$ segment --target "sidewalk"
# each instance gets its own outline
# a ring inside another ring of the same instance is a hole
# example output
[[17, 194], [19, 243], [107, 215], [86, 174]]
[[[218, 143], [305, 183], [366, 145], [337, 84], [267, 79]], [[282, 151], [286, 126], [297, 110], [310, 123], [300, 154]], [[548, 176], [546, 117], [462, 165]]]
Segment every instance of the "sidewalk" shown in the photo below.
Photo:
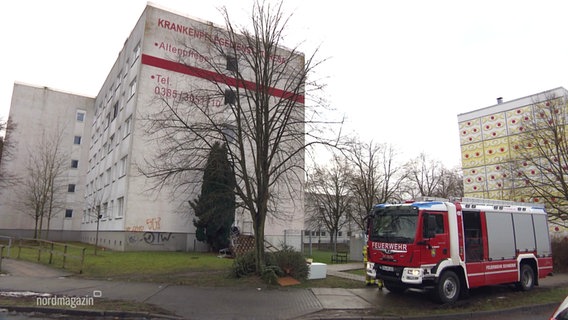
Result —
[[[19, 260], [4, 259], [2, 263], [3, 272], [9, 274], [0, 277], [0, 291], [30, 291], [40, 293], [49, 293], [62, 296], [92, 296], [95, 291], [103, 298], [113, 300], [127, 300], [154, 304], [188, 319], [300, 319], [304, 316], [311, 315], [323, 310], [346, 309], [367, 309], [375, 307], [354, 290], [342, 289], [325, 289], [319, 288], [309, 289], [287, 288], [270, 289], [250, 288], [209, 288], [150, 283], [77, 279], [69, 276], [65, 271], [50, 268], [46, 266]], [[355, 264], [329, 265], [328, 275], [335, 275], [364, 280], [364, 277], [340, 272], [339, 270], [362, 268], [362, 263]]]
[[[55, 270], [42, 265], [4, 258], [2, 265], [3, 271], [9, 275], [0, 276], [0, 291], [28, 291], [58, 295], [79, 296], [94, 296], [94, 291], [104, 299], [134, 301], [154, 304], [172, 312], [186, 319], [302, 319], [361, 319], [372, 311], [387, 305], [400, 305], [401, 309], [408, 303], [408, 299], [401, 299], [389, 294], [387, 290], [379, 291], [376, 286], [363, 287], [355, 289], [329, 288], [318, 288], [306, 289], [285, 287], [276, 289], [244, 288], [211, 288], [149, 283], [76, 279], [61, 270]], [[350, 269], [362, 269], [363, 263], [327, 265], [327, 275], [341, 276], [364, 281], [364, 276], [343, 272]], [[568, 285], [568, 275], [560, 274], [540, 280], [541, 286]], [[413, 299], [414, 303], [424, 303], [425, 308], [432, 304], [426, 299]]]

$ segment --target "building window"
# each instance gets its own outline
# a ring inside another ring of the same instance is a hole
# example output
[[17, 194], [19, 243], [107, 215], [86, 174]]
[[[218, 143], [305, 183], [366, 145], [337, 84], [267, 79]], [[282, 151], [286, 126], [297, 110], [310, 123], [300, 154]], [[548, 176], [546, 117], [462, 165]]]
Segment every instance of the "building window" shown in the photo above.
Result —
[[66, 209], [65, 212], [65, 218], [72, 218], [73, 214], [73, 210], [71, 209]]
[[123, 129], [123, 139], [131, 133], [131, 131], [132, 116], [131, 116], [125, 121]]
[[114, 104], [113, 109], [113, 114], [112, 118], [113, 120], [117, 117], [119, 108], [119, 103], [118, 101]]
[[81, 143], [81, 136], [74, 136], [74, 144], [76, 145], [80, 145]]
[[124, 197], [119, 197], [117, 200], [117, 217], [123, 217], [124, 209]]
[[68, 184], [68, 192], [72, 193], [75, 192], [75, 184]]
[[80, 161], [76, 160], [71, 160], [71, 168], [78, 168], [78, 162]]
[[130, 83], [129, 88], [129, 94], [131, 98], [136, 92], [136, 79], [135, 79]]
[[105, 185], [106, 185], [110, 184], [111, 178], [111, 170], [110, 168], [105, 171]]
[[104, 202], [106, 203], [103, 203], [102, 211], [101, 214], [103, 219], [106, 219], [108, 216], [108, 202]]
[[230, 89], [226, 89], [224, 93], [224, 104], [227, 105], [235, 105], [236, 101], [236, 92]]
[[85, 112], [81, 111], [77, 111], [76, 116], [76, 120], [79, 122], [84, 122], [85, 118]]
[[226, 58], [226, 68], [227, 70], [236, 72], [238, 68], [238, 62], [236, 57], [235, 56], [227, 55]]
[[138, 42], [133, 51], [134, 55], [133, 63], [135, 60], [136, 62], [136, 60], [140, 55], [141, 51], [141, 47], [140, 42]]
[[127, 158], [126, 156], [121, 159], [120, 158], [119, 165], [119, 177], [125, 176], [126, 174]]
[[109, 154], [112, 150], [114, 146], [114, 133], [109, 139], [108, 148], [108, 149]]

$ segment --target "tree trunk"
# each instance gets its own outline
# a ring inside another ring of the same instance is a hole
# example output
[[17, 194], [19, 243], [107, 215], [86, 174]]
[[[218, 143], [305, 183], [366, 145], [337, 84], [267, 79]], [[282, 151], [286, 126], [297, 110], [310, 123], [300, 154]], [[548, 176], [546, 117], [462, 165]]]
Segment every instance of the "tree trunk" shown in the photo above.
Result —
[[257, 274], [260, 274], [265, 264], [264, 235], [265, 217], [261, 214], [257, 213], [257, 218], [253, 220], [253, 225], [255, 236], [255, 246], [256, 266], [256, 270]]
[[38, 233], [39, 216], [36, 212], [35, 220], [34, 233], [34, 239], [37, 239]]
[[43, 210], [39, 217], [39, 225], [38, 230], [37, 239], [41, 239], [43, 224]]
[[48, 215], [47, 222], [45, 237], [45, 240], [49, 240], [49, 236], [50, 226], [51, 215]]

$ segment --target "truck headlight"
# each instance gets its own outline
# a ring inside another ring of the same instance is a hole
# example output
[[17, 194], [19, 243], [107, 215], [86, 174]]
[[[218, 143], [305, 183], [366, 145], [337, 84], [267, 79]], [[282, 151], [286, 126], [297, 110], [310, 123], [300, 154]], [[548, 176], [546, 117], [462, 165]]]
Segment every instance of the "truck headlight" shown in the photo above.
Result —
[[421, 275], [421, 269], [415, 269], [407, 268], [406, 270], [407, 276], [418, 277]]
[[407, 283], [409, 283], [418, 284], [422, 282], [423, 272], [423, 270], [419, 268], [405, 268], [403, 274], [402, 278], [402, 282]]

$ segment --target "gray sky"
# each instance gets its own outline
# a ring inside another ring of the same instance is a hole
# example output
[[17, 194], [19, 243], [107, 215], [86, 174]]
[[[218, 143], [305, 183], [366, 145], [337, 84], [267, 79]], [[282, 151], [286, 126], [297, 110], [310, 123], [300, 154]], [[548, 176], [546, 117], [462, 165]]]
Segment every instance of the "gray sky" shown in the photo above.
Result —
[[[407, 160], [423, 152], [451, 167], [459, 164], [460, 156], [457, 115], [495, 104], [498, 96], [507, 101], [561, 86], [568, 88], [568, 37], [567, 1], [431, 1], [415, 0], [402, 1], [354, 0], [348, 1], [308, 0], [287, 0], [285, 4], [286, 12], [293, 13], [286, 45], [292, 47], [303, 41], [302, 47], [307, 54], [319, 46], [319, 59], [330, 58], [319, 70], [327, 85], [326, 94], [331, 105], [347, 116], [346, 130], [356, 132], [364, 139], [392, 144], [399, 152], [402, 160]], [[3, 57], [0, 61], [0, 118], [8, 118], [12, 88], [15, 81], [91, 96], [96, 95], [123, 45], [146, 5], [146, 1], [19, 0], [5, 3], [0, 17], [0, 30], [4, 42]], [[237, 23], [246, 23], [252, 0], [211, 1], [195, 0], [156, 0], [152, 2], [175, 12], [223, 24], [217, 8], [225, 4]]]

